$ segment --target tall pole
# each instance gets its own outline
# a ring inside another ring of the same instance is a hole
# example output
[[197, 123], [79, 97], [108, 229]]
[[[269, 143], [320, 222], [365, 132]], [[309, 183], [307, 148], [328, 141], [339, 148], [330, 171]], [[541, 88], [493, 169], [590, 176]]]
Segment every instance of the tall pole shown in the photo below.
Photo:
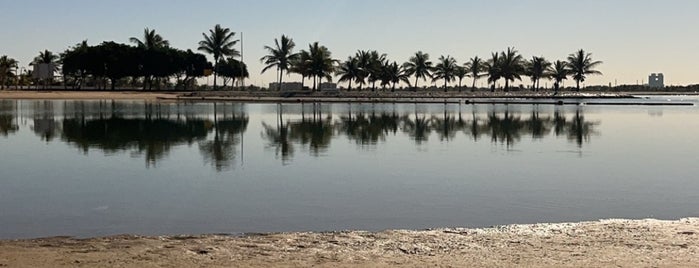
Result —
[[244, 88], [245, 83], [244, 82], [245, 77], [244, 74], [243, 68], [244, 64], [243, 49], [243, 32], [241, 32], [241, 40], [240, 38], [241, 44], [241, 65], [240, 67], [242, 76], [241, 74], [241, 76], [240, 83], [241, 81], [241, 86]]

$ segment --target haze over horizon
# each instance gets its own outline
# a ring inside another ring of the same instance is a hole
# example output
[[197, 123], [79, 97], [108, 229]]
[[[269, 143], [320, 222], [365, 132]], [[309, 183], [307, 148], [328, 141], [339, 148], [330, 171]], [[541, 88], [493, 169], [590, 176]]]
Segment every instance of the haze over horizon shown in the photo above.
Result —
[[[534, 56], [543, 56], [552, 61], [561, 59], [580, 48], [592, 53], [594, 59], [605, 62], [599, 68], [605, 75], [589, 77], [585, 85], [636, 84], [645, 81], [650, 73], [661, 72], [665, 74], [667, 85], [697, 84], [696, 68], [699, 57], [695, 47], [699, 42], [699, 32], [694, 14], [699, 8], [699, 1], [687, 0], [653, 1], [644, 0], [534, 1], [499, 0], [493, 1], [446, 1], [390, 0], [377, 2], [366, 0], [310, 1], [252, 0], [230, 1], [210, 1], [205, 5], [180, 0], [174, 1], [157, 0], [145, 1], [128, 0], [111, 2], [80, 0], [56, 1], [26, 0], [22, 1], [6, 1], [0, 4], [4, 14], [0, 19], [0, 34], [5, 42], [0, 43], [0, 55], [7, 55], [20, 61], [20, 66], [26, 67], [33, 58], [45, 49], [58, 53], [86, 39], [92, 46], [108, 40], [127, 44], [130, 37], [141, 37], [145, 27], [154, 29], [176, 48], [196, 50], [203, 34], [217, 24], [230, 28], [240, 39], [240, 32], [244, 32], [244, 60], [249, 67], [251, 77], [246, 81], [262, 87], [275, 80], [274, 70], [260, 75], [263, 66], [258, 59], [266, 54], [263, 46], [270, 45], [283, 34], [290, 36], [296, 43], [296, 51], [307, 48], [309, 43], [317, 41], [329, 48], [334, 59], [344, 60], [358, 50], [374, 49], [387, 54], [391, 61], [404, 62], [418, 50], [429, 53], [433, 62], [441, 55], [452, 55], [461, 65], [473, 56], [489, 58], [490, 53], [514, 46], [528, 59]], [[285, 81], [300, 81], [300, 76], [292, 74]], [[528, 79], [524, 78], [522, 84], [528, 85]]]

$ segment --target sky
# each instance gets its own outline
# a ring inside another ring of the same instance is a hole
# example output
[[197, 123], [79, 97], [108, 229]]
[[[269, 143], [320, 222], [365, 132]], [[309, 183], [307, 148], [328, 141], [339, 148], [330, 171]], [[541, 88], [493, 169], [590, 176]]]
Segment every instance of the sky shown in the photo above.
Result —
[[[581, 48], [591, 53], [594, 59], [605, 62], [599, 68], [605, 75], [588, 78], [586, 85], [633, 84], [646, 82], [650, 73], [663, 72], [667, 85], [699, 84], [699, 22], [696, 18], [699, 2], [695, 0], [528, 0], [449, 1], [445, 0], [240, 0], [236, 1], [144, 0], [96, 1], [92, 0], [0, 0], [0, 55], [7, 55], [20, 61], [21, 66], [26, 66], [44, 48], [58, 53], [86, 39], [93, 46], [106, 40], [127, 43], [130, 37], [141, 37], [145, 27], [154, 29], [177, 48], [196, 50], [204, 32], [220, 24], [243, 36], [243, 56], [252, 76], [246, 82], [263, 86], [276, 79], [274, 70], [259, 74], [263, 67], [259, 59], [265, 55], [264, 45], [270, 45], [283, 34], [290, 36], [297, 45], [296, 50], [308, 49], [308, 44], [317, 41], [329, 48], [334, 59], [344, 60], [358, 50], [377, 50], [388, 55], [390, 60], [402, 63], [417, 51], [426, 51], [434, 62], [440, 55], [451, 55], [461, 64], [474, 56], [488, 58], [492, 52], [514, 47], [526, 57], [543, 56], [550, 60], [563, 60], [571, 53]], [[300, 81], [299, 75], [290, 74], [284, 81]], [[525, 77], [522, 84], [530, 84]]]

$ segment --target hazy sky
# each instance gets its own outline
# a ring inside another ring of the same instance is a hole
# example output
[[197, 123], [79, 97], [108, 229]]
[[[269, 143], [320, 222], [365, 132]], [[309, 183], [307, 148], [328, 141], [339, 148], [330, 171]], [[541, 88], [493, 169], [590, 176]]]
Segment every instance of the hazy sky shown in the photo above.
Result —
[[[595, 59], [605, 61], [600, 68], [604, 76], [590, 78], [586, 84], [632, 84], [645, 80], [650, 72], [664, 72], [667, 84], [699, 84], [699, 21], [696, 17], [699, 7], [699, 0], [589, 0], [585, 1], [547, 0], [432, 1], [414, 0], [338, 0], [290, 1], [242, 0], [238, 1], [144, 0], [99, 1], [89, 0], [24, 0], [20, 1], [0, 0], [0, 37], [0, 54], [16, 58], [24, 67], [43, 49], [59, 52], [85, 39], [92, 45], [108, 40], [127, 43], [131, 36], [141, 37], [144, 27], [154, 28], [176, 48], [195, 50], [202, 34], [218, 23], [244, 34], [244, 59], [250, 68], [251, 82], [259, 85], [274, 80], [274, 71], [259, 75], [262, 66], [259, 60], [264, 54], [263, 45], [269, 45], [282, 34], [292, 36], [298, 49], [307, 48], [308, 44], [317, 40], [332, 51], [334, 58], [343, 60], [360, 49], [375, 49], [387, 54], [390, 59], [402, 63], [418, 50], [428, 52], [434, 61], [441, 55], [451, 55], [461, 63], [476, 55], [487, 59], [491, 52], [514, 46], [527, 58], [540, 54], [551, 60], [562, 59], [580, 47], [592, 53]], [[297, 75], [291, 75], [285, 80], [301, 80]]]

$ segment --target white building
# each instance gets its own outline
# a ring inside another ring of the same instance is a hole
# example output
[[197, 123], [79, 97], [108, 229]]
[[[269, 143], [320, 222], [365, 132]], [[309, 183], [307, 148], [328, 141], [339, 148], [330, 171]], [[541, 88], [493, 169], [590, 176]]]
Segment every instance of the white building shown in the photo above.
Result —
[[664, 75], [661, 73], [653, 73], [649, 76], [648, 81], [648, 86], [652, 88], [664, 88]]

